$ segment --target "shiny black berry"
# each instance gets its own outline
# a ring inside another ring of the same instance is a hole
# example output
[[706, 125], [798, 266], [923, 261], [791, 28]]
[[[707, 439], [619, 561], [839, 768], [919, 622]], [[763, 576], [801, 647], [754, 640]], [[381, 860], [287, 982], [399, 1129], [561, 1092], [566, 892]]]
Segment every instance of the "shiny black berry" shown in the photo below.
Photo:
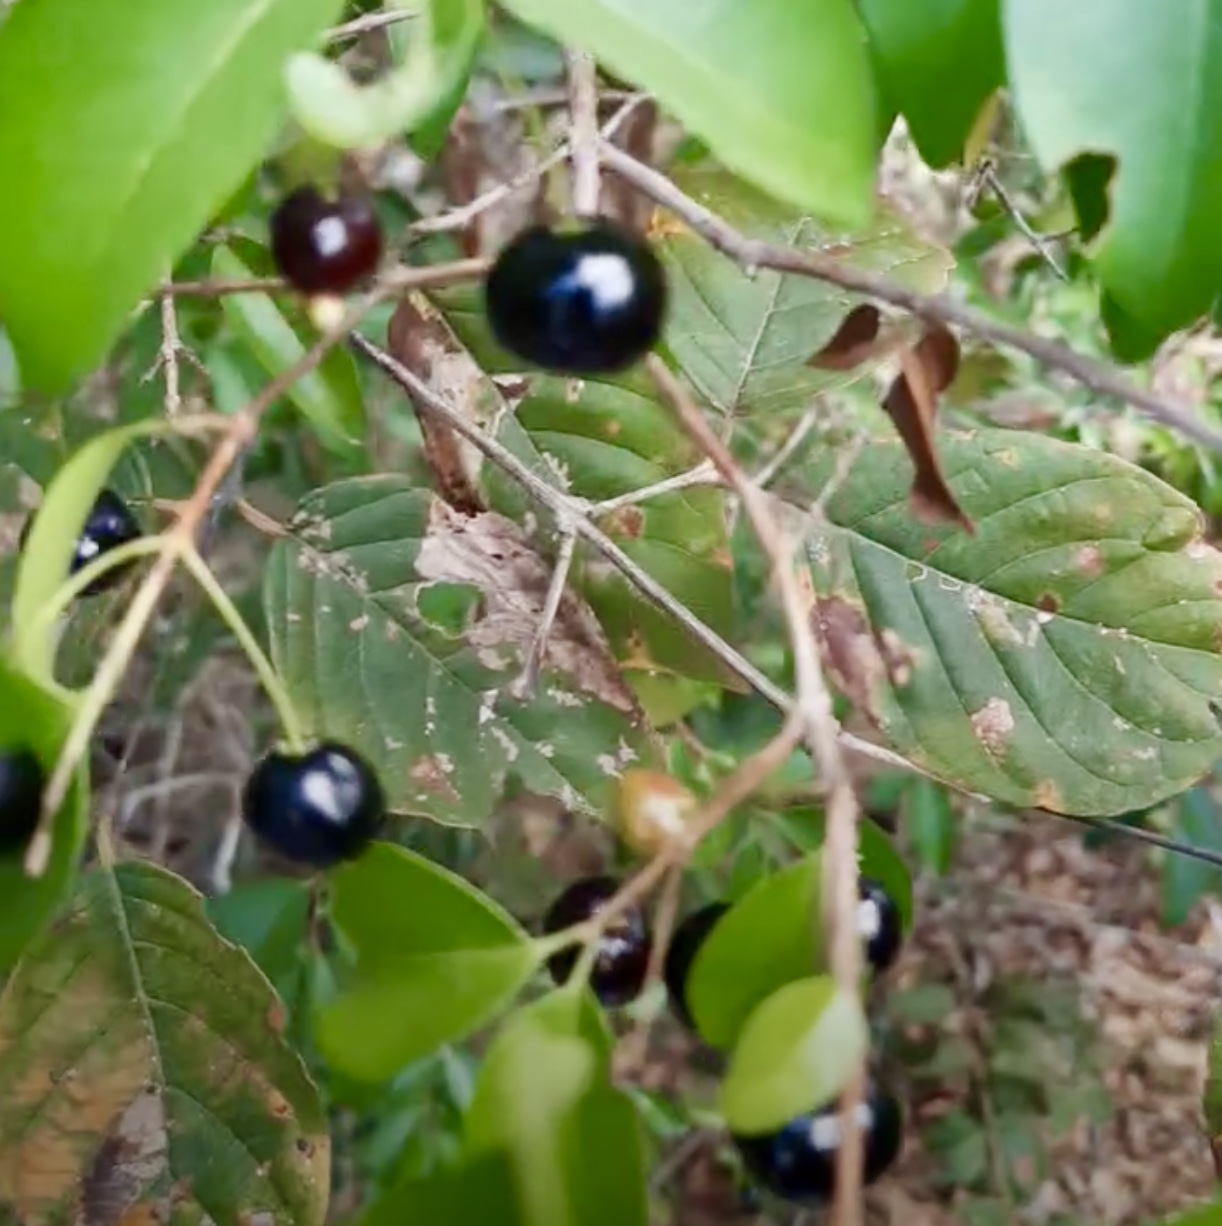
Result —
[[[784, 1199], [814, 1207], [834, 1198], [836, 1157], [841, 1135], [838, 1106], [835, 1102], [812, 1113], [799, 1116], [774, 1133], [762, 1136], [734, 1138], [748, 1171], [763, 1188]], [[903, 1117], [899, 1102], [887, 1092], [871, 1084], [857, 1111], [856, 1120], [864, 1132], [864, 1179], [867, 1184], [876, 1181], [896, 1159], [902, 1145]]]
[[386, 812], [381, 786], [371, 766], [354, 750], [329, 741], [300, 756], [274, 751], [259, 762], [247, 781], [243, 794], [243, 816], [250, 828], [270, 846], [286, 858], [321, 870], [359, 856], [378, 832]]
[[[590, 976], [590, 986], [599, 1001], [610, 1008], [625, 1005], [638, 996], [645, 982], [651, 950], [651, 939], [646, 920], [639, 908], [631, 907], [614, 919], [603, 932]], [[591, 877], [573, 883], [554, 902], [543, 920], [544, 933], [553, 934], [592, 918], [620, 888], [620, 883], [610, 877]], [[548, 960], [548, 969], [554, 981], [560, 985], [569, 979], [580, 956], [581, 946], [573, 946], [554, 955]]]
[[271, 252], [277, 269], [293, 287], [305, 294], [344, 294], [376, 271], [383, 251], [380, 223], [369, 199], [348, 194], [330, 200], [313, 187], [302, 187], [287, 195], [270, 217]]
[[878, 881], [862, 877], [859, 883], [859, 902], [857, 912], [857, 927], [863, 941], [864, 957], [876, 975], [883, 972], [896, 961], [902, 942], [902, 922], [897, 904]]
[[[142, 536], [141, 526], [130, 509], [120, 496], [111, 490], [103, 489], [98, 495], [77, 541], [70, 567], [70, 574], [74, 575], [102, 555]], [[83, 589], [82, 596], [94, 596], [115, 587], [136, 563], [134, 562], [110, 569]], [[32, 518], [25, 523], [19, 545], [24, 548], [33, 524]]]
[[562, 374], [585, 375], [612, 372], [626, 368], [644, 356], [659, 339], [666, 307], [666, 285], [663, 267], [647, 242], [609, 223], [595, 220], [562, 231], [535, 226], [520, 233], [501, 251], [486, 281], [486, 307], [490, 325], [501, 346], [533, 365]]
[[31, 750], [24, 748], [0, 750], [0, 854], [10, 854], [24, 847], [37, 828], [45, 779], [41, 763]]
[[676, 927], [667, 952], [664, 964], [664, 978], [672, 1009], [678, 1018], [689, 1028], [695, 1028], [686, 997], [687, 981], [696, 956], [717, 923], [730, 908], [727, 902], [717, 901], [691, 913]]

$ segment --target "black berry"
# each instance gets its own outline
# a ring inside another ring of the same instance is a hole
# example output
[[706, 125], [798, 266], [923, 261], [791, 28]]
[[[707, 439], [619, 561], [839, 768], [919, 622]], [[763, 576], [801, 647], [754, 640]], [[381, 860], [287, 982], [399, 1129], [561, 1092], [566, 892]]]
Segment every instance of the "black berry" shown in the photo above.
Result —
[[676, 928], [666, 954], [664, 965], [664, 978], [668, 991], [671, 1006], [677, 1017], [689, 1028], [695, 1028], [686, 997], [687, 981], [696, 956], [717, 923], [730, 908], [728, 903], [717, 901], [689, 914]]
[[534, 226], [518, 234], [500, 253], [485, 283], [488, 323], [502, 346], [533, 365], [563, 374], [585, 375], [613, 372], [630, 366], [655, 346], [661, 331], [666, 305], [666, 285], [663, 267], [648, 243], [606, 222], [596, 221], [563, 231]]
[[372, 768], [355, 750], [327, 741], [301, 756], [274, 752], [261, 759], [250, 776], [243, 792], [243, 816], [249, 827], [271, 847], [290, 860], [322, 869], [359, 856], [378, 832], [386, 813], [382, 788]]
[[896, 961], [902, 941], [902, 924], [898, 906], [888, 892], [875, 880], [862, 877], [859, 883], [859, 902], [857, 912], [857, 926], [864, 945], [864, 956], [875, 974], [882, 973]]
[[376, 271], [382, 252], [381, 228], [372, 204], [367, 198], [351, 195], [329, 200], [313, 187], [303, 187], [294, 191], [279, 204], [270, 218], [271, 251], [277, 270], [298, 290], [306, 294], [344, 294]]
[[[773, 1134], [734, 1138], [749, 1173], [767, 1190], [784, 1199], [816, 1207], [834, 1198], [836, 1159], [841, 1133], [837, 1102], [798, 1117]], [[876, 1181], [893, 1162], [901, 1149], [903, 1117], [899, 1102], [885, 1090], [870, 1085], [855, 1117], [864, 1134], [864, 1180], [867, 1184]]]
[[[120, 496], [111, 490], [103, 489], [98, 495], [76, 543], [69, 573], [73, 576], [97, 558], [118, 547], [139, 538], [142, 534], [141, 526], [128, 506]], [[115, 587], [136, 563], [134, 562], [108, 570], [83, 589], [82, 596], [94, 596]], [[32, 517], [24, 526], [19, 544], [24, 548], [33, 524]]]
[[10, 854], [25, 846], [37, 827], [45, 779], [42, 765], [33, 752], [25, 748], [0, 750], [0, 854]]
[[[609, 1007], [623, 1006], [636, 998], [644, 985], [651, 951], [651, 939], [645, 918], [639, 908], [631, 907], [614, 919], [602, 933], [590, 977], [590, 986], [600, 1002]], [[543, 927], [547, 935], [558, 932], [590, 919], [617, 893], [620, 883], [610, 877], [593, 877], [574, 882], [555, 901], [544, 918]], [[581, 952], [581, 946], [573, 946], [554, 955], [548, 961], [548, 970], [557, 984], [565, 983], [573, 972]]]

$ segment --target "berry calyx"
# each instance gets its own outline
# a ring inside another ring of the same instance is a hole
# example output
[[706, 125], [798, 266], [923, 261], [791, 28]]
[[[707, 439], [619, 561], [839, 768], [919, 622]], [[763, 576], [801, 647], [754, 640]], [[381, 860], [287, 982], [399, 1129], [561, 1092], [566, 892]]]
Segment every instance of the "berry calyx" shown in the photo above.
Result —
[[300, 187], [282, 200], [270, 217], [271, 252], [276, 268], [294, 288], [305, 294], [342, 295], [375, 272], [382, 254], [382, 230], [369, 198], [345, 194], [333, 200], [323, 196], [315, 187]]
[[[609, 1007], [625, 1006], [638, 996], [645, 982], [651, 951], [651, 939], [646, 920], [640, 909], [634, 906], [616, 916], [601, 934], [590, 977], [591, 989], [600, 1002]], [[593, 918], [619, 890], [621, 884], [611, 877], [591, 877], [574, 882], [552, 904], [543, 921], [544, 933], [551, 935]], [[563, 984], [570, 978], [581, 954], [581, 946], [571, 946], [551, 956], [546, 964], [556, 984]]]
[[[836, 1158], [842, 1136], [838, 1101], [812, 1112], [800, 1115], [774, 1133], [761, 1136], [733, 1137], [747, 1169], [762, 1187], [784, 1199], [815, 1207], [834, 1199]], [[876, 1181], [892, 1164], [902, 1148], [903, 1112], [895, 1097], [871, 1083], [856, 1111], [856, 1124], [864, 1133], [864, 1183]]]
[[709, 904], [689, 914], [675, 929], [664, 961], [664, 978], [672, 1009], [678, 1018], [690, 1029], [694, 1029], [694, 1023], [686, 998], [687, 983], [695, 958], [718, 922], [731, 906], [723, 900]]
[[24, 847], [36, 830], [39, 820], [45, 777], [41, 762], [29, 748], [0, 749], [0, 855], [13, 853]]
[[522, 231], [501, 250], [486, 281], [486, 309], [492, 331], [502, 347], [533, 365], [562, 374], [585, 375], [614, 372], [630, 366], [653, 348], [661, 333], [667, 298], [664, 268], [648, 243], [607, 221], [588, 221], [563, 230], [537, 226]]
[[384, 796], [374, 769], [355, 751], [335, 742], [324, 742], [303, 755], [271, 752], [256, 765], [244, 788], [241, 806], [245, 822], [265, 843], [289, 860], [321, 869], [358, 857], [375, 837], [385, 818]]
[[896, 960], [902, 943], [902, 922], [898, 906], [895, 901], [879, 882], [864, 877], [859, 880], [859, 901], [856, 920], [858, 931], [863, 941], [864, 957], [875, 974], [885, 972]]
[[619, 779], [616, 808], [617, 830], [624, 843], [640, 856], [650, 859], [671, 847], [685, 835], [687, 818], [696, 809], [696, 798], [686, 787], [668, 775], [652, 770], [625, 770]]

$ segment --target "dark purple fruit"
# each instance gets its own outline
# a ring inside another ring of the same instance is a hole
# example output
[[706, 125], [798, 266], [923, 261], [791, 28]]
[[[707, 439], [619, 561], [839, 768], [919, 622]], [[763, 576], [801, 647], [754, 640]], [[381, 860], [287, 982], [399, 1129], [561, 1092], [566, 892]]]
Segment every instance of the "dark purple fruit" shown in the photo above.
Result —
[[[814, 1207], [834, 1199], [836, 1158], [841, 1136], [837, 1102], [797, 1117], [772, 1135], [733, 1137], [748, 1171], [763, 1188], [784, 1199]], [[864, 1181], [868, 1184], [878, 1179], [897, 1158], [902, 1144], [903, 1112], [895, 1097], [871, 1084], [857, 1110], [856, 1121], [864, 1132]]]
[[667, 299], [664, 269], [648, 243], [608, 222], [593, 221], [557, 231], [539, 225], [520, 232], [500, 253], [486, 281], [486, 313], [495, 336], [505, 349], [537, 367], [563, 374], [588, 375], [618, 371], [638, 361], [656, 344], [661, 332]]
[[277, 752], [270, 753], [257, 764], [243, 791], [243, 815], [247, 824], [264, 842], [289, 860], [321, 869], [358, 857], [377, 834], [386, 815], [382, 789], [373, 768], [355, 750], [327, 741], [301, 756]]
[[0, 749], [0, 854], [10, 854], [23, 848], [35, 831], [39, 820], [45, 777], [41, 762], [33, 752], [26, 748]]
[[[143, 533], [139, 523], [123, 499], [112, 490], [103, 489], [98, 495], [77, 541], [69, 570], [69, 575], [74, 575], [96, 559], [115, 548], [139, 538]], [[116, 587], [135, 565], [135, 560], [107, 571], [83, 589], [81, 596], [94, 596]], [[33, 516], [23, 526], [19, 544], [24, 549], [33, 525]]]
[[[590, 977], [590, 987], [601, 1003], [609, 1007], [625, 1006], [638, 996], [645, 982], [651, 951], [651, 939], [646, 919], [638, 907], [631, 907], [614, 919], [602, 933]], [[554, 902], [543, 920], [544, 933], [553, 934], [590, 920], [617, 892], [621, 884], [610, 877], [591, 877], [574, 882]], [[574, 946], [559, 952], [548, 959], [548, 969], [555, 983], [561, 984], [569, 979], [580, 957], [581, 946]]]
[[863, 941], [864, 957], [876, 975], [883, 972], [896, 961], [902, 942], [902, 922], [897, 903], [878, 881], [862, 877], [859, 883], [859, 902], [857, 910], [857, 927]]
[[664, 963], [664, 980], [667, 987], [672, 1010], [687, 1027], [694, 1029], [694, 1023], [686, 998], [687, 981], [696, 956], [717, 923], [730, 908], [729, 903], [718, 901], [690, 913], [675, 929]]
[[377, 271], [382, 251], [381, 227], [369, 198], [347, 194], [330, 200], [313, 187], [300, 187], [283, 199], [270, 218], [271, 250], [276, 268], [294, 288], [308, 295], [342, 295]]

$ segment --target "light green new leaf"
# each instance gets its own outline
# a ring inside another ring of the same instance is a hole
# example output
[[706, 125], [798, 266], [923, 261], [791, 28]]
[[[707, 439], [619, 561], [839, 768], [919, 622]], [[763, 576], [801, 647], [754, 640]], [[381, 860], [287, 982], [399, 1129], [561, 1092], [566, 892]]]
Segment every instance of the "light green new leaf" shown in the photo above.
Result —
[[322, 1226], [329, 1194], [329, 1142], [324, 1112], [299, 1056], [282, 1039], [283, 1011], [266, 980], [245, 954], [221, 939], [206, 920], [202, 898], [184, 882], [159, 867], [128, 863], [113, 870], [97, 869], [82, 880], [71, 906], [30, 950], [0, 996], [0, 1213], [7, 1205], [21, 1222], [84, 1221], [102, 1204], [117, 1221], [259, 1221], [271, 1226]]
[[832, 979], [822, 976], [789, 982], [763, 1001], [748, 1017], [732, 1053], [721, 1088], [720, 1106], [727, 1125], [736, 1134], [757, 1135], [773, 1132], [795, 1117], [833, 1100], [861, 1066], [869, 1046], [868, 1026], [858, 997], [841, 991]]
[[281, 73], [286, 55], [307, 45], [342, 10], [342, 0], [210, 0], [206, 3], [158, 3], [151, 0], [41, 0], [16, 7], [0, 32], [0, 159], [6, 185], [0, 195], [0, 312], [18, 353], [25, 384], [54, 394], [99, 362], [142, 295], [149, 291], [266, 153], [287, 103]]
[[[27, 944], [41, 932], [70, 889], [75, 878], [88, 828], [89, 804], [88, 766], [80, 767], [52, 826], [52, 853], [46, 870], [40, 877], [29, 877], [23, 869], [23, 849], [0, 858], [0, 972], [16, 964]], [[0, 658], [0, 746], [7, 749], [28, 748], [37, 755], [48, 777], [54, 767], [70, 726], [73, 712], [7, 661]]]
[[918, 5], [905, 0], [862, 0], [859, 7], [879, 69], [881, 88], [904, 115], [923, 158], [933, 166], [944, 166], [961, 158], [964, 143], [986, 99], [1004, 81], [1004, 61], [1000, 25], [1000, 0], [928, 0]]
[[654, 93], [724, 164], [778, 198], [847, 224], [861, 224], [869, 218], [876, 150], [876, 101], [864, 34], [851, 0], [686, 0], [659, 4], [656, 0], [508, 0], [507, 9], [566, 44], [587, 50], [616, 74]]
[[541, 612], [552, 568], [531, 548], [519, 526], [492, 512], [466, 518], [402, 476], [381, 476], [339, 482], [311, 493], [298, 508], [290, 536], [275, 546], [269, 561], [264, 593], [273, 655], [309, 733], [335, 735], [356, 746], [377, 766], [393, 810], [466, 826], [488, 820], [510, 779], [585, 812], [601, 812], [622, 767], [653, 756], [652, 741], [588, 608], [574, 596], [566, 597], [553, 630], [539, 685], [527, 695], [518, 684]]
[[1222, 207], [1222, 0], [1185, 0], [1173, 5], [1137, 0], [1004, 0], [1003, 25], [1010, 81], [1024, 130], [1045, 168], [1060, 168], [1082, 154], [1114, 154], [1119, 162], [1110, 192], [1110, 217], [1097, 241], [1096, 264], [1101, 281], [1122, 310], [1146, 331], [1163, 336], [1209, 310], [1222, 278], [1222, 232], [1216, 222]]
[[[300, 409], [327, 445], [339, 455], [350, 456], [364, 444], [365, 414], [360, 381], [352, 355], [344, 348], [334, 348], [317, 368], [296, 380], [285, 396]], [[304, 356], [308, 345], [270, 295], [261, 293], [228, 294], [222, 302], [225, 315], [237, 333], [244, 339], [262, 366], [273, 377], [281, 374]], [[254, 271], [231, 249], [219, 246], [213, 254], [212, 273], [217, 279], [246, 279], [255, 276]]]
[[701, 1036], [716, 1048], [730, 1048], [752, 1011], [775, 990], [790, 981], [806, 977], [818, 965], [823, 952], [819, 938], [820, 857], [817, 852], [757, 883], [718, 923], [700, 949], [692, 965], [687, 984], [687, 1004]]
[[492, 901], [457, 876], [419, 856], [389, 844], [377, 843], [358, 861], [339, 869], [334, 876], [333, 919], [352, 945], [357, 958], [356, 978], [335, 1002], [322, 1008], [317, 1039], [330, 1064], [354, 1077], [372, 1081], [388, 1078], [410, 1063], [463, 1038], [502, 1009], [536, 969], [538, 961], [532, 944], [515, 922]]
[[[815, 370], [805, 363], [831, 340], [856, 298], [825, 282], [764, 270], [747, 279], [739, 266], [680, 223], [668, 221], [658, 228], [657, 248], [667, 267], [671, 297], [665, 340], [677, 364], [715, 411], [765, 427], [782, 417], [806, 410], [815, 394], [869, 373], [873, 366], [867, 362], [846, 373]], [[905, 221], [880, 202], [867, 222], [851, 233], [840, 233], [816, 222], [808, 214], [773, 200], [716, 166], [676, 167], [674, 180], [686, 192], [751, 238], [819, 252], [836, 243], [847, 266], [881, 274], [923, 293], [944, 289], [953, 261], [948, 250], [919, 238]]]
[[[938, 449], [951, 490], [977, 528], [975, 535], [915, 522], [907, 505], [912, 469], [898, 442], [879, 439], [863, 450], [827, 505], [827, 521], [810, 522], [809, 551], [819, 624], [831, 675], [898, 752], [947, 782], [1014, 804], [1084, 815], [1114, 814], [1154, 804], [1187, 788], [1222, 755], [1218, 705], [1222, 700], [1222, 554], [1203, 541], [1201, 514], [1189, 500], [1147, 472], [1105, 453], [1027, 433], [984, 430], [943, 434]], [[777, 488], [801, 506], [831, 478], [835, 457], [817, 456]]]

